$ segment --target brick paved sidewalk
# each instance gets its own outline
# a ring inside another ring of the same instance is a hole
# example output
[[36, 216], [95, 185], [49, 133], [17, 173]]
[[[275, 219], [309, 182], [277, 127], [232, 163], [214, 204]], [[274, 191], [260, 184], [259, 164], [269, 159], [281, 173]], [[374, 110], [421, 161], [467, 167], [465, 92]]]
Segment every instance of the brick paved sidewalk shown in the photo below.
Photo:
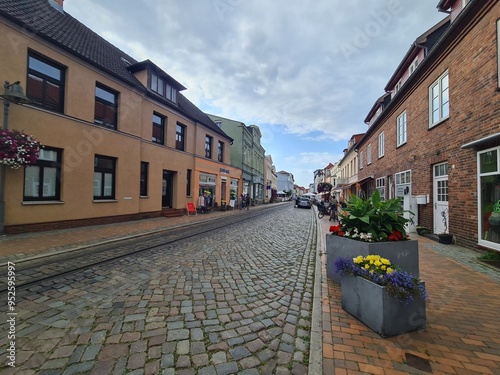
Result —
[[[500, 272], [485, 267], [474, 269], [461, 263], [465, 253], [471, 251], [452, 245], [440, 245], [426, 238], [418, 237], [420, 254], [420, 275], [426, 286], [430, 298], [427, 304], [427, 329], [390, 338], [382, 338], [342, 309], [340, 299], [340, 285], [326, 278], [326, 256], [322, 255], [323, 347], [323, 374], [468, 374], [500, 374]], [[321, 226], [324, 234], [328, 233], [329, 221], [321, 221]]]
[[[49, 231], [0, 236], [0, 265], [10, 261], [15, 261], [44, 255], [93, 245], [156, 232], [175, 227], [188, 225], [195, 222], [212, 220], [225, 215], [237, 215], [244, 214], [249, 211], [236, 209], [225, 211], [213, 211], [207, 214], [185, 215], [180, 217], [166, 218], [162, 217], [158, 218], [124, 222], [111, 224], [81, 227]], [[249, 210], [262, 209], [270, 205], [258, 205], [250, 208]], [[288, 202], [273, 204], [273, 205], [289, 203]]]

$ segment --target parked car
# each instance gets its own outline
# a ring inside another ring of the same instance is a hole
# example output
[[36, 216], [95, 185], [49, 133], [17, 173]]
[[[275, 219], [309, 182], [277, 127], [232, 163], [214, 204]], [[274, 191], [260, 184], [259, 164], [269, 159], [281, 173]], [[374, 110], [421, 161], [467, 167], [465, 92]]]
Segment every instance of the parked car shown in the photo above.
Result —
[[310, 199], [302, 197], [301, 197], [298, 202], [297, 206], [300, 208], [306, 208], [310, 209], [312, 207], [312, 203]]

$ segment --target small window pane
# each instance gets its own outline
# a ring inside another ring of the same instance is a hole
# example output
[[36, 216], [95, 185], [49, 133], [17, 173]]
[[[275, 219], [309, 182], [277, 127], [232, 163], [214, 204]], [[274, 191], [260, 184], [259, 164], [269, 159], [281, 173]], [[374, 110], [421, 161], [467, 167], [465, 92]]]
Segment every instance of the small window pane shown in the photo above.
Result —
[[30, 166], [32, 167], [25, 168], [25, 172], [24, 195], [26, 197], [37, 197], [38, 195], [39, 183], [40, 167], [34, 166]]
[[101, 88], [97, 86], [95, 92], [96, 90], [96, 97], [97, 97], [106, 101], [110, 103], [114, 103], [115, 101], [115, 95], [112, 93]]
[[57, 157], [58, 155], [56, 151], [44, 149], [40, 149], [39, 158], [41, 160], [53, 161], [57, 161]]
[[497, 150], [493, 150], [480, 154], [480, 173], [487, 173], [498, 172], [498, 163]]
[[31, 56], [29, 58], [29, 68], [37, 71], [43, 74], [56, 80], [61, 80], [61, 71], [58, 69]]
[[102, 176], [100, 172], [94, 172], [94, 187], [93, 192], [94, 190], [94, 196], [97, 197], [101, 195], [101, 189], [102, 183], [101, 178], [102, 180]]
[[113, 196], [112, 192], [113, 184], [112, 185], [113, 179], [113, 175], [110, 173], [105, 173], [104, 176], [104, 196], [109, 197]]
[[52, 168], [46, 167], [45, 169], [44, 167], [43, 184], [43, 189], [42, 196], [45, 197], [55, 197], [56, 195], [57, 174], [57, 170], [56, 168]]
[[156, 88], [158, 87], [157, 84], [157, 76], [153, 74], [151, 74], [151, 89], [156, 92], [157, 92], [158, 89]]
[[158, 81], [158, 90], [157, 92], [161, 95], [163, 96], [164, 94], [164, 82], [163, 80], [159, 78]]

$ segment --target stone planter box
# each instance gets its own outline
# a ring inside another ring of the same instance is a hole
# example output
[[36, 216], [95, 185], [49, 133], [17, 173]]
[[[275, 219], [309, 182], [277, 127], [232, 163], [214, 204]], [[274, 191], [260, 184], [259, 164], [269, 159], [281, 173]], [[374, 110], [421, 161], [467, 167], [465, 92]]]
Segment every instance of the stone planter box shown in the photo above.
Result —
[[416, 299], [407, 304], [389, 295], [385, 287], [376, 284], [361, 277], [344, 275], [342, 279], [341, 288], [341, 294], [342, 308], [381, 336], [387, 337], [426, 328], [426, 308], [425, 299]]
[[341, 284], [342, 281], [340, 276], [335, 270], [334, 263], [338, 257], [349, 258], [353, 258], [359, 255], [365, 256], [370, 255], [379, 255], [389, 260], [394, 264], [413, 275], [414, 277], [419, 278], [419, 263], [418, 240], [378, 242], [371, 243], [354, 240], [329, 234], [326, 234], [327, 266], [327, 277]]

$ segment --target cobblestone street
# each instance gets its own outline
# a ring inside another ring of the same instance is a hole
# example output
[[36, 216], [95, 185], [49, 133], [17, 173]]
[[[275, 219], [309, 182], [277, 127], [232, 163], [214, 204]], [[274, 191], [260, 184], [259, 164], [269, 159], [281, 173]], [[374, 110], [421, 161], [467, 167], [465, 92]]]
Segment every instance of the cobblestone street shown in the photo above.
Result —
[[[317, 227], [313, 210], [295, 209], [290, 205], [283, 210], [271, 210], [264, 216], [205, 235], [115, 261], [51, 281], [26, 291], [19, 291], [17, 297], [17, 346], [16, 368], [1, 367], [1, 374], [186, 374], [214, 375], [229, 374], [307, 374], [308, 370]], [[8, 342], [2, 334], [1, 354], [4, 358]]]

